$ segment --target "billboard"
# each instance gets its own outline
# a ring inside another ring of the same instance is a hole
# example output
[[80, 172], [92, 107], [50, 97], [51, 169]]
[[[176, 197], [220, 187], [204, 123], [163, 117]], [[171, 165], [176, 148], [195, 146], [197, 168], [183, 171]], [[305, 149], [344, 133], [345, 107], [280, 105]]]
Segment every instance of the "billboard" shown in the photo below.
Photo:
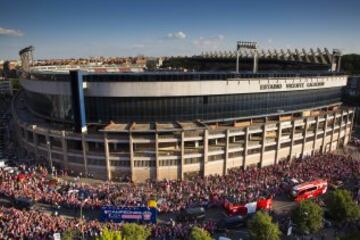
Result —
[[109, 221], [118, 223], [121, 222], [127, 222], [148, 223], [156, 223], [157, 215], [157, 209], [155, 208], [141, 207], [122, 207], [106, 206], [101, 208], [100, 221]]

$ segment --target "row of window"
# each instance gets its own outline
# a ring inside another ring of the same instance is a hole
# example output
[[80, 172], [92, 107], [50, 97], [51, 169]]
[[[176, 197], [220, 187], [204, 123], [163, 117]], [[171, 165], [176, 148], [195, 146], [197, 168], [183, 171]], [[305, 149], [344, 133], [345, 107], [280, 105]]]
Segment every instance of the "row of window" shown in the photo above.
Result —
[[[155, 160], [134, 160], [134, 167], [155, 167], [156, 165]], [[181, 163], [179, 159], [170, 159], [168, 160], [160, 160], [159, 163], [160, 166], [177, 166]], [[88, 158], [87, 160], [89, 165], [105, 166], [105, 161], [101, 159]], [[111, 161], [111, 166], [126, 167], [130, 167], [130, 161], [121, 160], [119, 161]], [[185, 158], [185, 164], [191, 164], [200, 163], [203, 159], [200, 157], [193, 158]], [[218, 155], [208, 156], [208, 161], [213, 161], [222, 160], [226, 157], [223, 153]], [[68, 156], [68, 161], [74, 163], [82, 164], [84, 163], [82, 158], [73, 156]], [[243, 151], [238, 151], [236, 152], [229, 153], [229, 158], [243, 157]], [[260, 147], [255, 149], [249, 149], [248, 152], [249, 155], [260, 153]], [[59, 160], [64, 158], [62, 155], [56, 153], [52, 153], [52, 157]], [[276, 150], [276, 146], [268, 146], [264, 148], [266, 152], [267, 151]], [[305, 139], [299, 139], [294, 141], [294, 145], [302, 144]], [[287, 142], [288, 143], [282, 143], [280, 147], [283, 148], [290, 147], [291, 143]], [[47, 152], [42, 150], [38, 152], [42, 155], [46, 156]], [[314, 137], [307, 138], [307, 142], [311, 142], [314, 141]], [[323, 138], [323, 134], [318, 134], [317, 139]], [[329, 136], [333, 133], [328, 131], [327, 136]], [[339, 130], [338, 129], [333, 132], [338, 134]]]
[[[85, 97], [86, 118], [88, 123], [107, 123], [111, 121], [120, 122], [148, 122], [171, 121], [187, 121], [197, 119], [207, 120], [242, 117], [275, 113], [279, 111], [293, 111], [298, 109], [311, 108], [341, 101], [342, 92], [342, 88], [333, 88], [331, 89], [319, 89], [303, 91], [296, 91], [272, 92], [252, 94], [244, 94], [201, 96], [171, 97], [138, 97], [134, 98], [130, 97]], [[26, 103], [31, 110], [41, 116], [62, 121], [73, 121], [73, 113], [70, 96], [41, 94], [33, 92], [27, 91], [25, 92]]]
[[322, 89], [302, 91], [274, 92], [251, 94], [220, 95], [210, 96], [165, 97], [154, 98], [148, 97], [139, 97], [135, 98], [127, 97], [122, 98], [110, 97], [86, 97], [85, 102], [87, 118], [87, 122], [93, 122], [106, 123], [110, 121], [125, 122], [152, 122], [183, 121], [190, 121], [196, 119], [207, 120], [233, 118], [260, 115], [282, 112], [293, 111], [300, 109], [312, 108], [341, 101], [342, 92], [341, 88], [333, 88], [331, 89]]

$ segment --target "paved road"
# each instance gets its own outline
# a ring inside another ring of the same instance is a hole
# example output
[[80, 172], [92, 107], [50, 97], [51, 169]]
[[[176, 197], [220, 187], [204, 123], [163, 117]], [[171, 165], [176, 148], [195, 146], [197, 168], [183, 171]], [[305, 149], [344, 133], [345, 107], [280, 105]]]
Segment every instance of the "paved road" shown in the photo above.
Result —
[[[66, 218], [77, 218], [81, 215], [79, 209], [72, 209], [62, 208], [58, 209], [55, 207], [48, 204], [36, 203], [34, 209], [50, 214], [52, 214], [56, 211], [62, 216]], [[273, 200], [273, 211], [278, 214], [284, 214], [288, 212], [296, 206], [295, 202], [289, 200], [286, 196], [282, 196], [277, 198]], [[211, 208], [206, 210], [206, 220], [212, 220], [216, 222], [226, 217], [225, 211], [221, 208]], [[246, 228], [242, 228], [234, 230], [228, 232], [226, 235], [232, 239], [248, 239], [248, 233]], [[100, 212], [99, 210], [84, 210], [83, 212], [86, 219], [89, 220], [94, 220], [99, 218]], [[172, 219], [176, 219], [176, 214], [159, 214], [158, 219], [158, 223], [165, 223]], [[12, 206], [12, 202], [5, 198], [0, 198], [0, 205], [8, 207]], [[217, 237], [225, 234], [221, 233], [218, 233], [214, 236]]]

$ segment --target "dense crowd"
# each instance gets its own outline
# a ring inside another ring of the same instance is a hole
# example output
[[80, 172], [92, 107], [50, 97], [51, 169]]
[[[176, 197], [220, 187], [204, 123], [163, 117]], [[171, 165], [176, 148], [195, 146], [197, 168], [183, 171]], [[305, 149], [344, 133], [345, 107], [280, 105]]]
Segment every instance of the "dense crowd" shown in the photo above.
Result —
[[[115, 230], [121, 230], [122, 224], [120, 223], [102, 223], [96, 220], [88, 221], [80, 221], [77, 219], [67, 219], [63, 217], [50, 215], [37, 211], [23, 211], [12, 208], [6, 208], [0, 207], [0, 239], [6, 240], [9, 239], [30, 239], [45, 240], [52, 239], [54, 233], [60, 233], [73, 230], [79, 230], [84, 233], [86, 239], [92, 239], [101, 234], [101, 230], [105, 228]], [[146, 227], [150, 228], [151, 234], [151, 239], [157, 240], [178, 239], [188, 239], [189, 234], [194, 224], [188, 223], [179, 223], [174, 225], [164, 224], [149, 225]], [[210, 221], [202, 223], [197, 223], [196, 225], [212, 233], [214, 232], [214, 223]]]
[[356, 147], [360, 147], [360, 139], [359, 139], [355, 137], [353, 137], [351, 141], [351, 144]]
[[[360, 162], [348, 156], [326, 154], [298, 159], [292, 162], [285, 161], [278, 164], [262, 168], [250, 168], [246, 170], [238, 169], [232, 170], [225, 176], [194, 177], [191, 181], [171, 181], [149, 182], [138, 185], [132, 184], [106, 183], [93, 185], [83, 184], [79, 182], [71, 183], [51, 180], [46, 169], [38, 166], [31, 167], [19, 166], [17, 171], [11, 172], [4, 170], [0, 170], [0, 194], [11, 198], [26, 197], [36, 201], [65, 207], [78, 208], [84, 201], [87, 208], [97, 208], [101, 206], [110, 204], [120, 206], [138, 206], [145, 205], [147, 200], [157, 198], [160, 212], [176, 212], [185, 207], [203, 206], [207, 207], [221, 203], [226, 198], [231, 198], [241, 202], [248, 202], [257, 199], [262, 196], [275, 196], [286, 191], [286, 179], [293, 178], [303, 181], [307, 181], [317, 178], [327, 179], [331, 184], [340, 181], [347, 181], [358, 182], [360, 174]], [[12, 209], [0, 208], [0, 239], [13, 238], [47, 239], [52, 233], [65, 231], [65, 229], [80, 228], [89, 236], [95, 236], [99, 234], [104, 224], [97, 221], [87, 221], [80, 225], [79, 220], [51, 216], [35, 211], [23, 211]], [[188, 234], [193, 224], [187, 223], [171, 225], [151, 225], [153, 239], [169, 239], [184, 238]], [[214, 224], [210, 222], [203, 226], [210, 231], [214, 231]], [[106, 223], [107, 228], [118, 229], [120, 224]], [[85, 192], [87, 200], [79, 198], [81, 192]]]
[[[239, 169], [231, 170], [227, 176], [211, 176], [204, 178], [196, 177], [189, 181], [173, 181], [149, 182], [141, 185], [127, 184], [105, 183], [98, 185], [84, 185], [80, 183], [54, 182], [49, 178], [47, 170], [42, 167], [30, 167], [20, 166], [18, 172], [10, 173], [4, 170], [0, 170], [0, 194], [15, 198], [24, 196], [40, 202], [49, 203], [66, 207], [79, 207], [82, 201], [79, 197], [79, 191], [88, 192], [87, 200], [85, 206], [89, 208], [95, 208], [108, 204], [112, 204], [120, 206], [137, 206], [144, 205], [148, 199], [158, 199], [160, 211], [165, 212], [174, 212], [189, 206], [208, 206], [212, 204], [221, 203], [223, 199], [230, 197], [239, 201], [246, 202], [254, 200], [262, 196], [276, 195], [284, 192], [286, 188], [284, 184], [288, 178], [294, 178], [305, 181], [317, 178], [323, 178], [333, 183], [350, 180], [357, 181], [360, 175], [360, 162], [346, 156], [328, 154], [324, 155], [317, 155], [296, 160], [292, 162], [280, 162], [279, 164], [262, 168], [250, 168], [246, 170]], [[62, 217], [46, 215], [37, 211], [22, 211], [11, 208], [0, 208], [0, 239], [21, 239], [26, 237], [30, 239], [48, 239], [53, 233], [75, 228], [80, 229], [89, 237], [98, 235], [104, 226], [113, 229], [119, 229], [122, 224], [108, 223], [104, 224], [97, 221], [87, 221], [82, 223], [75, 219], [66, 219]], [[179, 223], [172, 225], [150, 225], [153, 239], [182, 239], [189, 235], [192, 223]], [[211, 221], [201, 226], [212, 232], [215, 226]]]
[[[23, 196], [39, 202], [71, 208], [78, 208], [84, 202], [84, 208], [94, 209], [105, 205], [126, 206], [145, 206], [148, 200], [155, 199], [158, 203], [159, 212], [177, 212], [184, 208], [201, 206], [206, 207], [223, 203], [224, 199], [229, 198], [233, 201], [247, 203], [258, 199], [262, 197], [275, 196], [287, 190], [284, 184], [286, 179], [293, 178], [304, 181], [322, 178], [334, 183], [358, 177], [360, 173], [360, 163], [352, 158], [339, 155], [327, 154], [325, 155], [317, 155], [296, 160], [292, 163], [285, 161], [278, 164], [262, 168], [235, 169], [230, 171], [228, 175], [222, 176], [195, 177], [187, 181], [172, 181], [166, 180], [158, 182], [147, 182], [143, 184], [121, 184], [109, 182], [91, 185], [78, 182], [70, 182], [49, 180], [48, 171], [42, 167], [30, 167], [20, 166], [18, 172], [10, 173], [0, 169], [0, 194], [13, 198]], [[81, 193], [87, 200], [80, 197]]]

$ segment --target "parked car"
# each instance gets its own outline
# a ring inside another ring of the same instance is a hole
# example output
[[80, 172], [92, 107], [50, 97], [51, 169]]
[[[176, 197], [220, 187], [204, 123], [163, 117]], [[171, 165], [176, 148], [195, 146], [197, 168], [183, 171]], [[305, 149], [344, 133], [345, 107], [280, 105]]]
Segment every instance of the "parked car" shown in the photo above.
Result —
[[198, 208], [188, 208], [183, 210], [177, 215], [176, 220], [176, 221], [180, 222], [191, 221], [201, 221], [205, 219], [205, 209], [201, 207], [196, 207]]
[[35, 205], [34, 201], [32, 199], [23, 197], [18, 197], [20, 198], [15, 198], [14, 201], [14, 206], [17, 208], [22, 210], [23, 209], [29, 210], [33, 209], [34, 205]]
[[217, 231], [222, 232], [230, 229], [234, 229], [238, 228], [245, 227], [248, 219], [248, 217], [240, 215], [236, 215], [236, 216], [227, 217], [219, 221], [216, 225], [216, 229]]

